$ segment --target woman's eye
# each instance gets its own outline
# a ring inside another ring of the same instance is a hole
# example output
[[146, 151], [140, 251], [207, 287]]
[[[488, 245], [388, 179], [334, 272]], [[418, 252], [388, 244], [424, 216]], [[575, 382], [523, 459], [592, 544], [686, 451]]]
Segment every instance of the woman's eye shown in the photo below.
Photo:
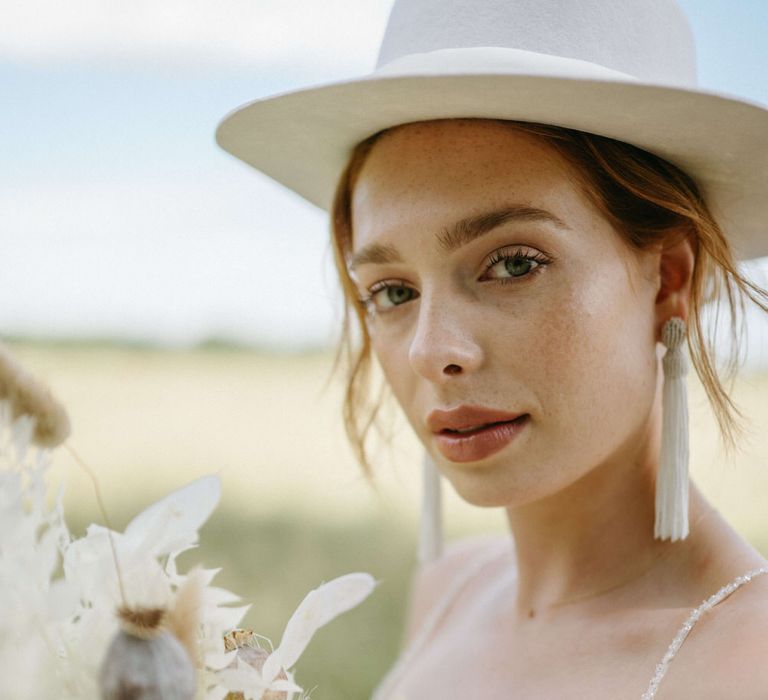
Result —
[[517, 278], [527, 275], [548, 262], [539, 254], [525, 254], [521, 252], [516, 252], [512, 254], [502, 252], [495, 255], [491, 260], [487, 270], [491, 273], [493, 278]]
[[418, 296], [416, 290], [402, 285], [388, 283], [379, 285], [378, 288], [372, 290], [370, 294], [364, 301], [371, 310], [383, 311], [403, 304]]

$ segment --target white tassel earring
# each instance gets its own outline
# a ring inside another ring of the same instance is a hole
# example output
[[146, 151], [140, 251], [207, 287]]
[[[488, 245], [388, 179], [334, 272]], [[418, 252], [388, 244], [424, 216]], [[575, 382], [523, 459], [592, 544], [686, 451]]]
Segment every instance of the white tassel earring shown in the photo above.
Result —
[[423, 491], [418, 556], [419, 565], [428, 563], [442, 555], [443, 539], [441, 477], [439, 472], [429, 454], [425, 452], [423, 460]]
[[689, 452], [688, 412], [686, 383], [687, 365], [683, 347], [686, 334], [686, 325], [682, 318], [672, 317], [662, 327], [662, 342], [667, 348], [663, 361], [664, 383], [662, 401], [662, 428], [660, 462], [656, 479], [654, 535], [656, 539], [675, 541], [686, 538], [689, 532], [688, 517], [689, 476], [688, 468]]

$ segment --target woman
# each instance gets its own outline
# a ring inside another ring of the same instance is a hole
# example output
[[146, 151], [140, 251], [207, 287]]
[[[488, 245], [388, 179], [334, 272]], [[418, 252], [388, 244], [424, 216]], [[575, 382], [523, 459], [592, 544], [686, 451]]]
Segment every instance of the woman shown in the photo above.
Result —
[[351, 367], [346, 408], [347, 427], [365, 467], [363, 441], [374, 410], [364, 381], [371, 354], [437, 470], [470, 504], [505, 507], [512, 538], [460, 544], [419, 570], [412, 594], [407, 649], [375, 695], [382, 700], [429, 698], [767, 698], [768, 576], [767, 560], [736, 533], [688, 482], [684, 366], [684, 340], [729, 444], [736, 436], [736, 412], [720, 382], [702, 323], [703, 303], [717, 293], [735, 314], [745, 298], [768, 310], [768, 294], [741, 276], [734, 260], [768, 254], [764, 198], [768, 177], [768, 110], [695, 90], [691, 36], [680, 10], [669, 0], [582, 3], [400, 0], [393, 8], [375, 73], [363, 79], [290, 93], [254, 103], [230, 115], [217, 132], [222, 146], [331, 212], [337, 265], [351, 318], [359, 320], [359, 348], [345, 325]]

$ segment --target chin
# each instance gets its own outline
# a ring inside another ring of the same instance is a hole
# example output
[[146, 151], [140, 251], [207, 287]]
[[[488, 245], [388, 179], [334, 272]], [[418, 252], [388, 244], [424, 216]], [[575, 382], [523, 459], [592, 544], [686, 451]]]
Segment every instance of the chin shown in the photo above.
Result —
[[469, 504], [483, 508], [514, 507], [522, 506], [551, 496], [569, 485], [570, 479], [563, 480], [564, 474], [549, 460], [549, 455], [534, 456], [529, 450], [525, 455], [520, 455], [515, 459], [506, 458], [495, 462], [464, 464], [442, 461], [439, 468], [444, 477], [448, 480], [459, 497]]
[[464, 471], [457, 474], [453, 468], [446, 475], [458, 496], [466, 502], [472, 505], [485, 508], [510, 507], [518, 506], [536, 499], [527, 488], [516, 488], [509, 483], [503, 484], [500, 479], [495, 478], [486, 472], [478, 471]]

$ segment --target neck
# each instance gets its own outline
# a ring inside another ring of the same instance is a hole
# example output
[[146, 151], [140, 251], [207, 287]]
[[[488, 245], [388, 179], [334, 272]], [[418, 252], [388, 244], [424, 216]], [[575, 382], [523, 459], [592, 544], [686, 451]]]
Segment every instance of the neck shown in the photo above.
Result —
[[[507, 508], [507, 518], [514, 538], [517, 561], [516, 614], [523, 619], [542, 616], [550, 617], [567, 606], [572, 610], [582, 601], [592, 604], [616, 595], [625, 595], [652, 570], [664, 565], [681, 566], [694, 561], [696, 528], [691, 527], [691, 535], [685, 540], [675, 542], [655, 540], [653, 534], [655, 503], [655, 465], [647, 456], [625, 454], [622, 459], [600, 465], [569, 486], [550, 497], [520, 506]], [[690, 493], [690, 517], [692, 526], [710, 508], [692, 483]]]

